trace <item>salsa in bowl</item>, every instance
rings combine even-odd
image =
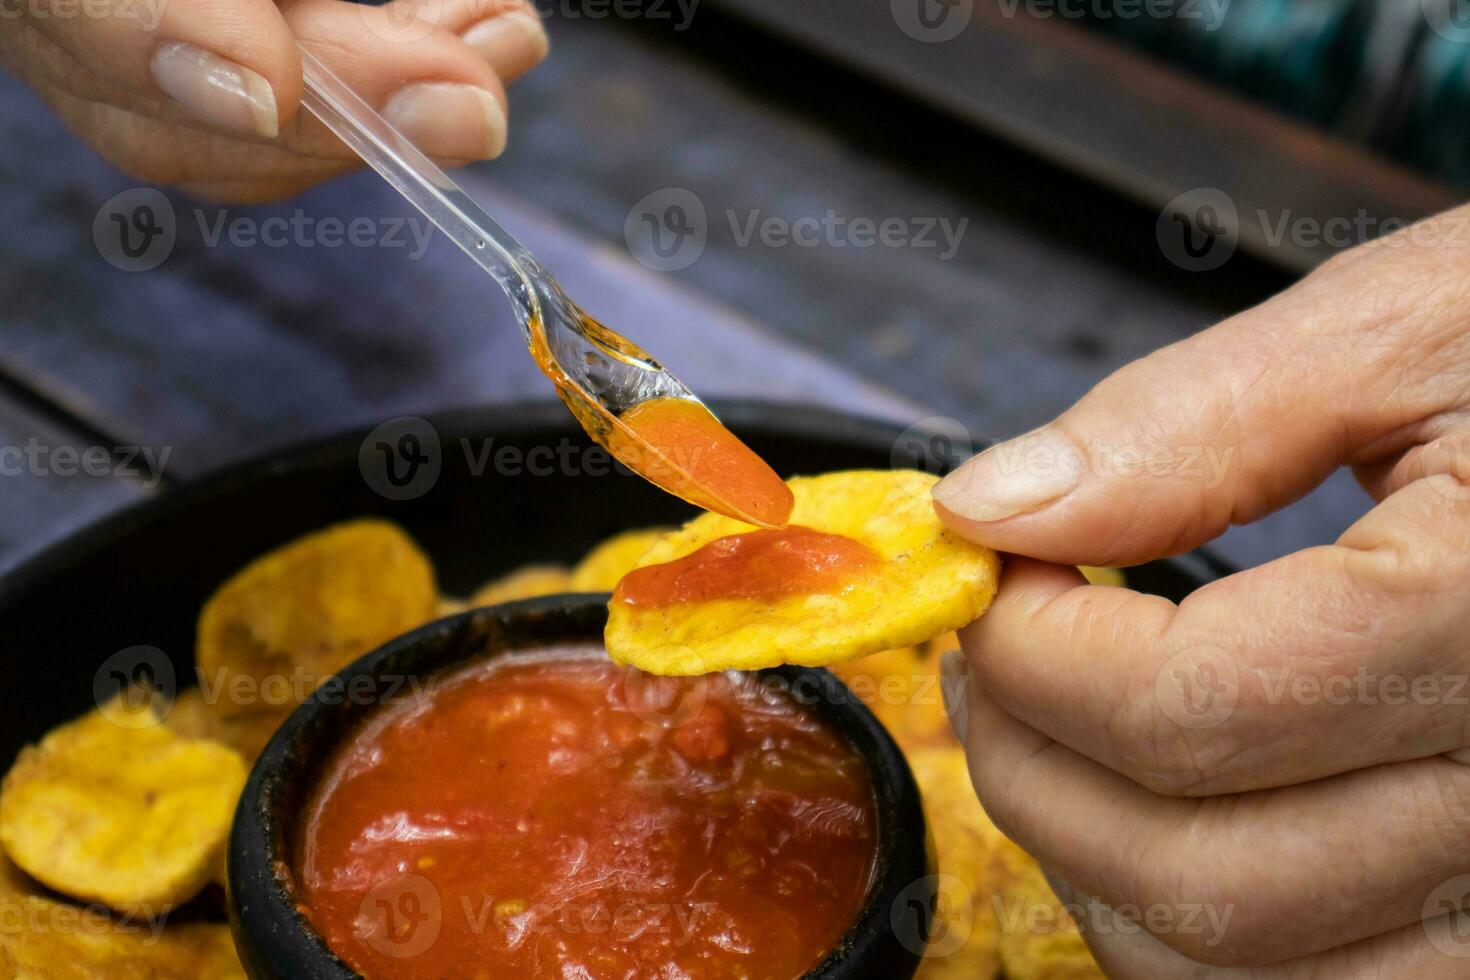
[[[922,809],[910,773],[890,737],[829,673],[804,667],[662,679],[610,663],[600,647],[606,597],[565,596],[476,610],[430,624],[361,658],[293,715],[261,755],[242,798],[230,847],[231,920],[246,969],[254,978],[299,977],[733,977],[908,977],[920,960],[911,915],[924,915],[927,876]]]

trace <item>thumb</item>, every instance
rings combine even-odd
[[[1454,408],[1459,386],[1444,383],[1467,366],[1441,365],[1438,376],[1423,365],[1427,349],[1444,356],[1445,304],[1390,287],[1414,261],[1463,277],[1467,256],[1418,256],[1379,245],[1344,256],[1264,305],[1122,368],[1049,425],[980,453],[934,487],[938,515],[955,533],[993,548],[1056,563],[1124,566],[1186,551],[1218,535],[1231,525],[1250,522],[1304,495],[1341,464],[1393,442],[1417,422]]]

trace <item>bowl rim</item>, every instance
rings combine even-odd
[[[476,661],[548,645],[590,641],[600,646],[608,593],[568,593],[478,608],[437,619],[377,647],[340,671],[292,712],[254,762],[236,811],[228,845],[227,896],[231,929],[248,975],[297,977],[307,980],[352,980],[361,976],[334,953],[307,918],[294,883],[293,818],[316,785],[322,766],[382,705],[354,703],[340,694],[355,684],[380,686],[386,675],[451,673]],[[873,879],[857,917],[826,957],[802,978],[816,980],[869,976],[868,961],[874,958],[912,960],[907,971],[883,970],[884,977],[909,976],[923,955],[898,930],[894,910],[916,908],[932,912],[934,883],[920,792],[903,753],[889,733],[835,675],[825,669],[785,665],[757,673],[782,677],[787,685],[807,684],[815,693],[796,702],[820,714],[867,763],[879,824]],[[920,936],[928,935],[928,920],[916,923]]]

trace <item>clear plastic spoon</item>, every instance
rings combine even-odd
[[[762,460],[724,428],[692,392],[641,348],[589,317],[567,295],[534,255],[489,217],[464,191],[311,52],[298,44],[305,86],[302,104],[486,271],[509,296],[534,360],[555,384],[558,394],[590,436],[626,465],[663,489],[704,508],[759,526],[783,526],[790,512],[790,492]]]

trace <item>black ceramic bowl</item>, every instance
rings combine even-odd
[[[385,644],[347,667],[290,716],[255,763],[237,811],[229,847],[229,893],[232,927],[242,962],[252,980],[347,980],[359,976],[333,954],[302,913],[291,867],[299,846],[300,818],[332,757],[376,710],[379,696],[399,690],[404,677],[425,681],[466,664],[507,653],[571,645],[601,644],[607,595],[567,595],[484,608],[439,620]],[[923,950],[916,937],[925,935],[933,887],[926,864],[925,825],[918,789],[900,750],[876,719],[827,670],[783,666],[772,670],[797,703],[832,725],[865,761],[874,791],[878,821],[877,861],[867,900],[836,948],[806,977],[821,980],[901,980],[914,974]]]

